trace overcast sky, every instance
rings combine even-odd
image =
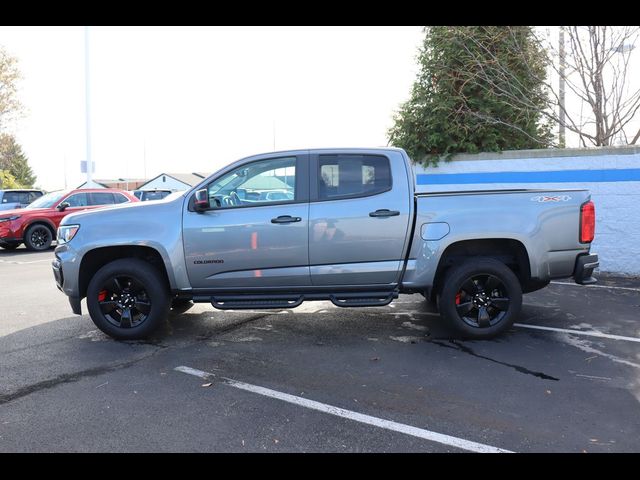
[[[212,171],[242,156],[270,151],[276,149],[334,146],[384,146],[394,110],[407,98],[417,70],[415,58],[423,36],[421,27],[205,27],[201,28],[133,27],[90,27],[90,66],[93,158],[96,164],[95,178],[140,177],[151,177],[163,172]],[[65,187],[65,162],[68,187],[75,187],[85,179],[78,164],[85,158],[84,27],[0,27],[0,45],[18,59],[21,72],[20,98],[28,111],[14,129],[38,178],[38,185],[50,190]]]
[[[91,27],[89,44],[92,133],[92,153],[96,168],[95,178],[150,178],[164,172],[211,172],[243,156],[270,151],[282,149],[320,147],[366,147],[385,146],[394,111],[407,99],[417,72],[416,56],[423,37],[422,27]],[[0,27],[0,45],[18,59],[23,78],[18,95],[26,108],[25,116],[15,125],[15,132],[38,178],[38,185],[49,190],[80,185],[86,176],[80,172],[80,161],[85,159],[85,27]],[[581,104],[567,92],[567,107],[578,115]],[[637,89],[640,73],[636,67],[631,72],[632,83]],[[567,131],[567,146],[578,146],[578,139]],[[557,42],[557,27],[539,27],[550,32],[552,41]],[[634,49],[633,66],[640,63],[640,48]],[[640,117],[631,126],[640,127]]]

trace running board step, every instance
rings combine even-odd
[[[293,295],[241,295],[231,296],[224,295],[220,296],[215,296],[211,297],[211,303],[215,308],[223,310],[230,309],[281,309],[294,308],[300,305],[304,299],[303,295],[291,296]]]
[[[390,304],[398,295],[397,291],[385,291],[381,292],[360,292],[350,293],[334,294],[330,295],[330,301],[335,305],[339,307],[354,307],[377,306],[384,306]]]

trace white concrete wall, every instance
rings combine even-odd
[[[586,189],[590,191],[596,208],[596,232],[591,251],[600,254],[600,270],[631,275],[640,275],[640,176],[640,147],[612,147],[596,149],[531,150],[454,156],[450,162],[441,161],[438,167],[426,169],[413,165],[417,180],[427,184],[417,185],[418,191],[428,192],[462,190],[529,188],[552,189]],[[603,181],[520,183],[455,183],[457,178],[461,181],[471,181],[475,178],[491,179],[490,172],[547,172],[548,178],[568,170],[590,170],[589,175],[600,176],[599,171],[605,170]],[[433,181],[446,181],[446,184],[429,184],[429,176],[447,173],[447,177],[431,177]],[[478,173],[471,178],[458,177],[454,174]],[[614,176],[617,181],[611,181]]]
[[[145,184],[142,188],[147,189],[167,189],[177,191],[182,191],[187,190],[191,188],[191,186],[177,180],[172,177],[168,176],[162,176],[162,175]],[[163,181],[163,177],[164,177],[166,181]]]

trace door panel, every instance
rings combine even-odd
[[[220,207],[202,213],[186,210],[184,214],[183,231],[185,257],[188,275],[193,288],[226,288],[276,286],[307,286],[311,284],[308,263],[308,222],[309,214],[307,157],[262,158],[258,161],[247,163],[216,178],[208,186],[209,198]],[[307,184],[301,189],[302,182]]]
[[[190,282],[193,288],[256,286],[310,285],[308,265],[308,203],[285,205],[213,210],[205,213],[185,212],[183,229],[185,256]],[[281,224],[271,223],[271,219],[286,215],[302,218],[300,222]]]
[[[362,157],[375,157],[364,155],[340,155],[324,160],[321,154],[311,161],[312,182],[318,182],[316,189],[312,188],[312,201],[309,212],[309,256],[312,285],[349,285],[392,284],[397,282],[402,262],[402,255],[409,226],[410,202],[407,175],[402,158],[393,158],[386,170],[380,168],[383,163]],[[390,174],[391,180],[389,186],[384,186]],[[378,173],[375,179],[372,169]]]

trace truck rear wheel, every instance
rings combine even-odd
[[[87,305],[91,318],[97,327],[111,337],[124,340],[146,338],[158,328],[167,318],[171,302],[168,287],[160,272],[148,262],[135,258],[127,258],[113,261],[102,267],[93,277],[89,283],[87,291]]]
[[[515,274],[502,262],[489,258],[470,259],[448,271],[445,277],[439,300],[440,315],[454,328],[466,338],[479,339],[488,339],[498,336],[511,327],[520,312],[522,301],[522,291],[520,283]]]

